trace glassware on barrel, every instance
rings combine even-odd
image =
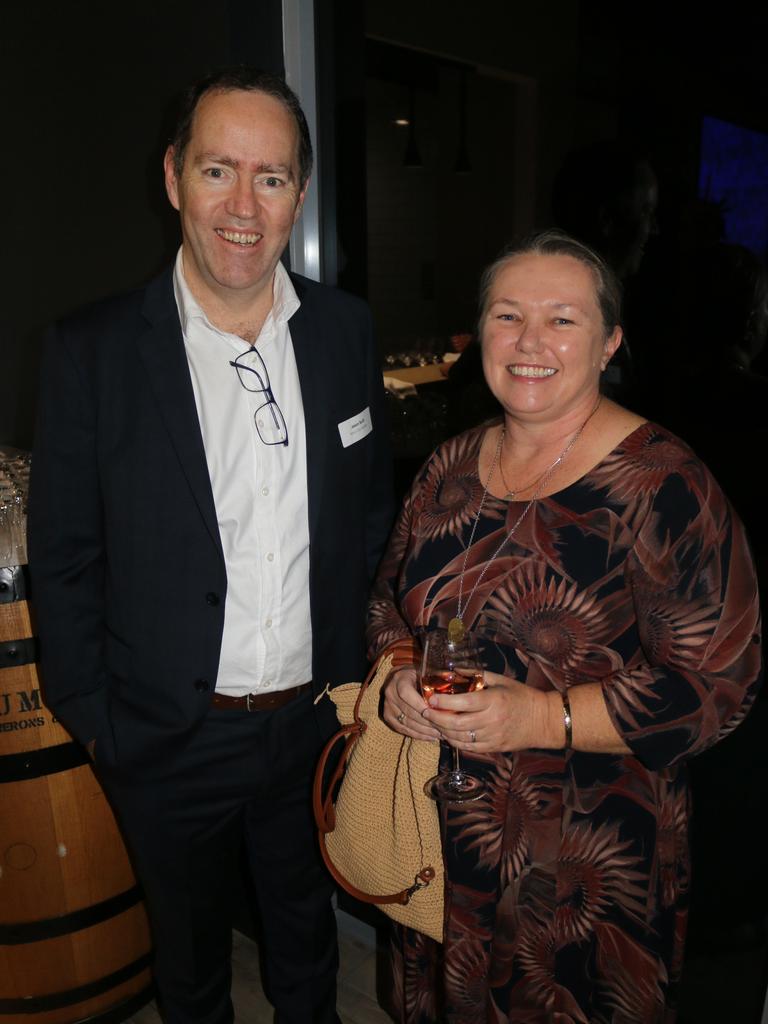
[[[422,640],[422,659],[420,675],[420,685],[422,694],[427,701],[434,693],[445,694],[455,694],[471,692],[483,688],[483,664],[475,640],[468,634],[461,639],[450,638],[445,628],[424,633]],[[463,802],[475,800],[485,792],[485,784],[462,768],[458,749],[454,747],[452,751],[452,768],[443,768],[425,784],[425,793],[433,799],[451,802]]]
[[[26,551],[26,507],[29,482],[30,454],[14,449],[0,447],[0,568],[25,564],[27,560]]]

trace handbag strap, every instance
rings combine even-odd
[[[383,658],[391,654],[393,658],[392,671],[405,667],[411,666],[417,668],[420,662],[418,645],[412,635],[395,640],[382,650],[377,657],[376,664]]]
[[[363,892],[351,883],[338,871],[327,850],[325,835],[335,829],[335,814],[334,793],[343,776],[352,749],[366,728],[366,723],[359,718],[359,710],[361,699],[377,672],[380,660],[389,654],[393,655],[392,670],[416,664],[416,645],[412,638],[397,640],[382,651],[361,686],[354,708],[354,721],[342,727],[325,744],[316,770],[313,787],[313,810],[317,825],[320,850],[327,869],[338,885],[355,898],[362,902],[375,904],[408,903],[415,892],[427,886],[435,876],[435,870],[430,866],[423,867],[416,875],[412,885],[393,894],[371,894]],[[323,785],[329,757],[340,741],[344,742],[343,750],[327,786]]]
[[[316,769],[313,785],[313,812],[320,833],[322,846],[322,837],[335,829],[335,805],[333,799],[333,794],[344,773],[347,761],[352,749],[365,727],[363,722],[353,722],[343,727],[328,740],[323,749]],[[343,750],[325,791],[323,783],[329,758],[334,748],[341,740],[345,741]]]
[[[360,700],[375,676],[378,666],[378,658],[361,685],[354,707],[353,722],[343,726],[328,740],[323,749],[316,769],[313,784],[313,812],[321,837],[335,828],[335,810],[333,795],[344,773],[351,750],[359,737],[365,729],[365,724],[359,717]],[[344,739],[344,748],[325,792],[323,782],[327,769],[328,760],[335,746]]]
[[[401,668],[415,666],[417,662],[417,648],[415,640],[410,636],[395,640],[387,646],[380,652],[360,688],[353,712],[354,721],[364,728],[365,724],[359,718],[359,708],[364,695],[377,673],[381,661],[388,656],[392,656],[390,675]]]

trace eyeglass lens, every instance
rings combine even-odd
[[[282,412],[273,395],[266,366],[260,354],[254,346],[229,363],[236,369],[241,385],[247,390],[253,393],[263,393],[267,400],[257,407],[253,418],[261,441],[267,445],[288,444],[288,435],[287,428]]]

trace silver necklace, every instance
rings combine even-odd
[[[448,640],[454,642],[460,642],[467,633],[462,617],[465,612],[488,569],[511,538],[545,488],[556,469],[564,460],[577,442],[586,426],[596,412],[601,402],[601,395],[591,412],[574,434],[564,449],[539,479],[539,485],[521,513],[487,562],[475,583],[465,603],[462,608],[463,583],[469,552],[472,546],[477,528],[488,493],[492,477],[500,456],[505,435],[504,425],[501,431],[481,500],[475,516],[468,544],[465,550],[460,578],[456,617],[450,620],[448,627]]]
[[[543,474],[539,475],[529,484],[516,490],[510,489],[505,477],[503,470],[503,442],[506,430],[502,427],[502,456],[499,462],[499,470],[503,484],[506,490],[503,500],[514,500],[517,494],[527,491],[542,479]]]

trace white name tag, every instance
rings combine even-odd
[[[338,424],[338,428],[340,435],[342,444],[345,448],[357,442],[369,434],[372,430],[372,425],[369,407],[366,407],[362,412]]]

